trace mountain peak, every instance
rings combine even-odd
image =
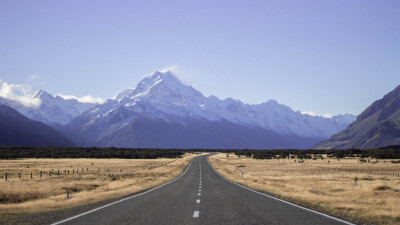
[[[157,82],[162,81],[178,83],[182,84],[182,83],[171,71],[167,70],[165,71],[157,71],[152,74],[145,77],[142,81],[146,79],[148,79],[154,82],[154,83]]]
[[[272,99],[269,99],[267,102],[267,103],[275,105],[279,105],[279,104],[276,100]]]
[[[144,95],[150,92],[150,90],[157,86],[162,86],[165,88],[176,91],[176,90],[183,89],[189,87],[181,82],[171,71],[167,70],[168,71],[157,71],[152,74],[145,76],[139,83],[135,88],[127,89],[119,93],[115,98],[116,100],[120,100],[126,97],[131,98]]]
[[[50,97],[54,97],[52,95],[45,91],[41,89],[37,91],[32,94],[31,97],[36,98]]]

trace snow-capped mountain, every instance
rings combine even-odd
[[[80,102],[75,99],[65,99],[60,96],[54,96],[42,90],[41,90],[35,92],[29,97],[41,103],[37,106],[28,107],[24,105],[18,101],[4,98],[0,97],[0,103],[7,105],[15,109],[20,113],[29,118],[33,120],[40,121],[55,128],[59,128],[64,125],[72,121],[72,119],[94,106],[94,104],[90,103],[84,103]]]
[[[214,96],[207,97],[192,87],[184,84],[180,81],[170,72],[157,72],[147,76],[134,88],[122,91],[116,97],[94,107],[80,115],[62,129],[66,134],[79,145],[85,145],[129,147],[181,147],[200,148],[204,147],[231,148],[307,148],[320,141],[343,129],[356,118],[351,115],[340,115],[329,119],[324,117],[305,115],[294,111],[290,108],[273,100],[257,105],[246,104],[240,101],[229,98],[222,101]]]

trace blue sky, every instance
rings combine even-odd
[[[313,1],[142,1],[27,1],[1,0],[0,5],[0,78],[2,82],[30,86],[32,90],[44,89],[52,93],[80,96],[90,95],[104,99],[112,97],[121,90],[135,86],[146,74],[171,66],[175,67],[179,77],[207,95],[215,95],[221,98],[232,97],[248,103],[260,103],[272,98],[299,111],[312,111],[319,114],[359,113],[370,104],[400,84],[400,1],[341,0]]]

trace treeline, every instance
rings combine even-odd
[[[90,148],[82,148],[76,147],[72,148],[60,147],[42,147],[0,146],[0,159],[34,158],[113,158],[136,159],[144,159],[167,158],[174,158],[183,157],[181,156],[187,152],[185,150],[173,149],[139,149],[117,148],[98,148],[94,147]]]
[[[287,158],[296,159],[317,159],[326,157],[331,158],[340,159],[348,157],[370,158],[379,159],[400,159],[400,146],[388,146],[388,147],[377,149],[352,149],[330,150],[321,150],[317,149],[305,150],[247,150],[237,151],[231,152],[238,156],[242,156],[251,157],[257,159],[282,159]]]
[[[94,147],[88,148],[76,147],[72,148],[68,147],[39,147],[17,146],[0,146],[0,159],[36,158],[114,158],[137,159],[173,158],[180,158],[184,153],[205,152],[215,152],[230,153],[239,156],[245,156],[257,159],[275,159],[292,158],[303,159],[334,158],[339,159],[349,157],[353,157],[383,159],[400,159],[400,146],[390,146],[378,149],[356,149],[334,150],[320,150],[316,149],[304,150],[287,149],[279,150],[248,150],[212,149],[166,149],[144,148],[98,148]]]

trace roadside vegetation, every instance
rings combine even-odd
[[[235,154],[223,153],[209,157],[209,161],[219,173],[229,179],[253,189],[267,192],[280,198],[342,218],[358,223],[389,224],[400,224],[400,160],[386,157],[384,154],[382,160],[363,155],[353,154],[338,157],[334,154],[303,154],[299,157],[291,154],[272,154],[253,151],[254,155],[244,151]]]

